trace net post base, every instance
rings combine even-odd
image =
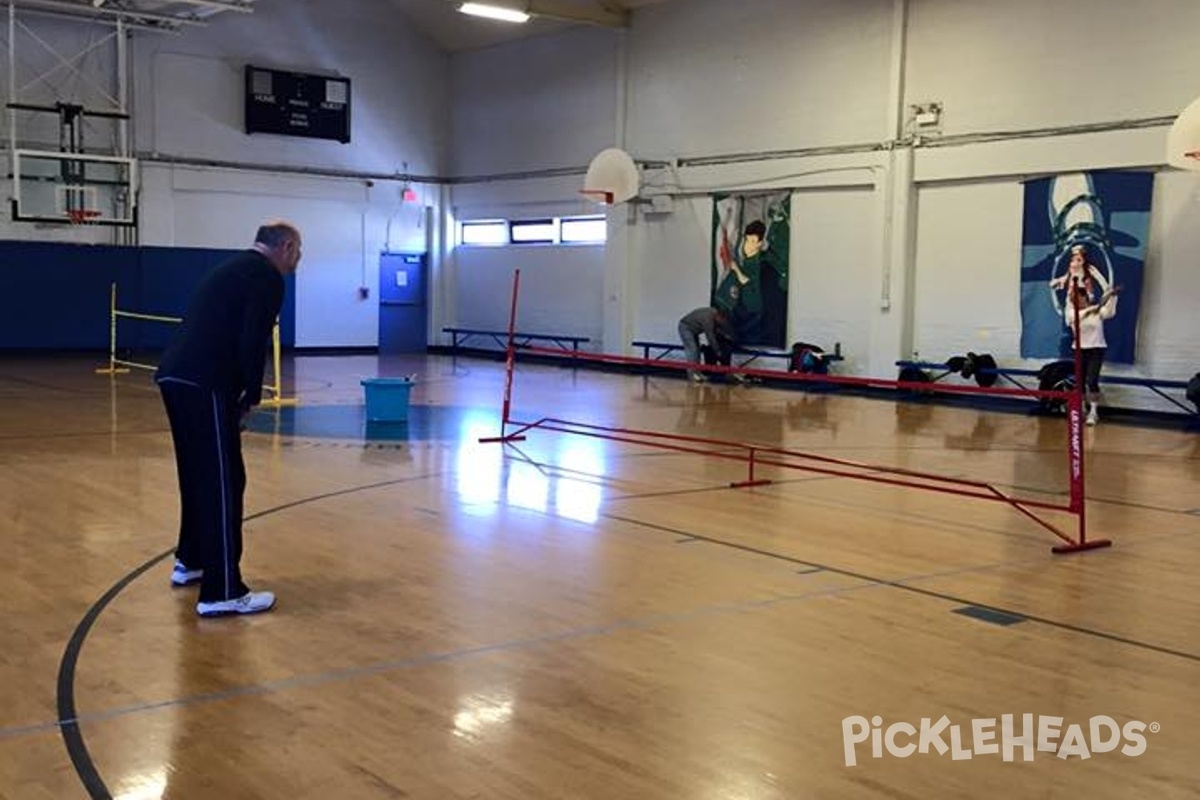
[[[1053,553],[1058,554],[1068,554],[1090,550],[1110,547],[1112,544],[1111,540],[1103,539],[1097,539],[1084,542],[1074,542],[1065,544],[1057,545],[1051,548]]]

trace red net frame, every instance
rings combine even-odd
[[[735,488],[765,485],[773,481],[756,477],[756,467],[764,465],[931,491],[1007,504],[1062,540],[1050,549],[1056,554],[1068,554],[1112,546],[1111,539],[1087,539],[1084,467],[1082,353],[1077,333],[1074,338],[1075,385],[1071,391],[1046,391],[1017,388],[986,388],[963,385],[940,385],[871,378],[812,374],[655,360],[613,355],[570,352],[569,358],[609,363],[688,369],[797,381],[926,392],[1059,399],[1067,402],[1068,433],[1069,499],[1067,505],[1017,498],[986,482],[943,476],[885,465],[865,463],[765,445],[584,423],[548,417],[529,422],[511,418],[511,402],[516,349],[514,338],[520,282],[520,269],[514,272],[509,322],[500,436],[480,438],[481,443],[507,443],[524,440],[528,431],[537,429],[584,436],[744,462],[747,466],[746,479],[729,483]],[[1076,517],[1076,532],[1073,537],[1034,511],[1059,511]],[[523,345],[523,353],[563,357],[563,350]],[[1079,331],[1079,311],[1076,307],[1075,331]]]

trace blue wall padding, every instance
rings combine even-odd
[[[109,300],[111,283],[117,282],[117,305],[120,310],[162,316],[184,316],[190,294],[205,273],[238,251],[219,249],[167,247],[131,247],[14,241],[0,241],[0,297],[4,297],[4,313],[0,314],[0,350],[107,350],[109,346]],[[179,326],[121,318],[118,322],[118,349],[161,350]],[[295,336],[295,301],[294,278],[289,277],[280,322],[282,346],[293,347]]]

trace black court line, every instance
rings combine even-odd
[[[1085,501],[1093,503],[1132,508],[1172,514],[1194,514],[1200,512],[1200,509],[1187,510],[1120,499],[1107,498],[1098,496],[1085,495]],[[1003,483],[995,483],[994,486],[1048,496],[1065,497],[1069,495],[1067,491]]]
[[[61,660],[57,679],[56,700],[60,732],[71,761],[80,780],[90,796],[95,799],[111,800],[111,795],[91,758],[76,718],[74,683],[79,654],[88,635],[102,612],[127,586],[147,571],[171,555],[174,550],[168,550],[144,563],[117,582],[89,609],[72,634]]]
[[[150,559],[119,580],[92,605],[75,628],[61,658],[56,689],[57,723],[70,759],[82,784],[93,800],[114,800],[97,769],[88,749],[80,728],[75,700],[74,684],[77,665],[83,646],[97,619],[119,594],[135,580],[146,572],[173,555],[174,547]],[[445,474],[438,472],[424,475],[379,482],[326,493],[283,504],[245,517],[243,521],[249,521],[302,505],[336,497],[393,485],[426,480]]]
[[[691,495],[722,491],[743,491],[742,487],[731,486],[728,482],[722,484],[684,489],[667,490],[652,492],[618,495],[608,498],[609,502],[616,502],[634,500],[653,499]],[[772,479],[770,486],[791,485],[803,484],[821,481],[837,480],[840,476],[822,476],[803,478],[793,478],[781,480]]]
[[[871,584],[859,583],[853,586],[831,587],[738,602],[713,604],[676,612],[662,612],[576,628],[570,628],[530,637],[473,645],[453,650],[422,653],[312,674],[302,674],[263,683],[241,685],[217,691],[171,698],[155,702],[124,706],[78,717],[75,722],[100,722],[159,709],[181,707],[321,685],[431,664],[452,662],[473,656],[507,652],[554,643],[573,641],[625,631],[641,630],[721,614],[740,613],[787,603],[848,594],[878,588]],[[0,735],[21,735],[26,729],[0,729]],[[57,727],[58,722],[37,726],[42,729]]]
[[[90,388],[83,389],[72,386],[67,386],[6,374],[0,374],[0,382],[9,382],[21,386],[62,393],[67,395],[82,396],[98,396],[107,395],[107,390]]]
[[[0,435],[0,441],[41,440],[53,440],[79,438],[109,437],[115,434],[123,436],[142,435],[161,435],[170,432],[168,427],[159,429],[129,430],[115,431],[111,430],[49,433],[27,433],[7,435]]]
[[[1019,541],[1029,541],[1029,534],[1020,532],[1012,532],[998,528],[960,520],[949,521],[941,516],[908,512],[902,517],[908,521],[922,521],[948,532],[969,530]],[[651,499],[721,491],[744,491],[744,488],[723,484],[693,489],[672,490],[660,492],[609,497],[609,502],[632,500]],[[812,502],[827,508],[857,511],[878,516],[896,518],[901,515],[884,507],[831,500],[826,497]],[[760,491],[781,487],[824,481],[855,479],[848,476],[833,476],[822,475],[814,477],[774,480],[768,485],[757,487]],[[872,471],[866,474],[873,474],[878,471]]]
[[[1184,510],[1130,501],[1090,496],[1085,496],[1086,501],[1177,514],[1200,515],[1200,509]],[[609,500],[625,500],[664,497],[734,488],[723,485],[722,486],[685,489],[649,493],[622,495]],[[1052,489],[993,481],[991,485],[1002,488],[1049,496],[1066,497],[1069,492],[1059,489]],[[770,485],[784,485],[816,480],[832,480],[843,476],[824,476],[816,478],[786,479],[773,479]],[[682,454],[672,453],[645,453],[622,455],[622,459],[653,457],[674,457]],[[617,479],[579,472],[575,474],[599,478],[601,482],[621,482]],[[544,466],[518,450],[523,460],[535,466]],[[1008,535],[990,528],[971,526],[976,529],[997,534]],[[1053,450],[1017,450],[1021,452],[1058,452],[1057,447]],[[918,448],[908,447],[901,450],[908,451],[945,448]],[[736,448],[718,451],[724,453],[739,452]],[[856,447],[847,447],[842,450],[863,449]],[[573,471],[554,468],[561,472]],[[868,474],[879,471],[871,469]],[[513,449],[518,449],[510,444]]]
[[[71,636],[60,662],[57,689],[58,726],[73,766],[92,800],[113,800],[91,757],[80,729],[74,694],[74,680],[79,657],[88,636],[99,616],[124,589],[140,576],[173,554],[173,547],[145,562],[114,584],[86,613]],[[604,518],[674,534],[695,541],[705,542],[792,563],[807,568],[801,573],[826,572],[856,579],[871,585],[884,586],[965,606],[971,606],[998,614],[1016,616],[1051,627],[1193,661],[1200,662],[1199,655],[1072,624],[978,603],[962,598],[851,570],[804,560],[767,550],[616,515],[604,514]],[[437,473],[379,482],[336,491],[301,499],[247,516],[247,521],[317,501],[382,487],[424,480],[443,474]]]
[[[1004,615],[1015,616],[1053,628],[1105,640],[1200,663],[1200,654],[1175,649],[1153,643],[1139,640],[1100,630],[978,602],[944,592],[913,586],[905,582],[883,578],[848,569],[806,560],[752,546],[673,528],[668,526],[610,514],[602,514],[603,518],[651,529],[674,535],[685,535],[704,542],[817,569],[867,582],[953,603],[959,606],[971,606]],[[1076,554],[1076,558],[1089,556]]]

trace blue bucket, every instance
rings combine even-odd
[[[368,378],[360,381],[365,388],[366,415],[369,422],[405,422],[408,418],[409,399],[413,383],[412,378],[403,377],[399,378]]]

